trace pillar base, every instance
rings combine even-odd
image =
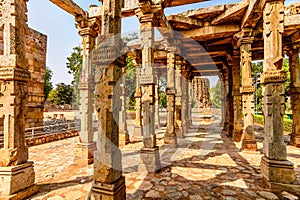
[[[293,146],[300,147],[300,135],[298,135],[292,134],[290,139],[292,147]]]
[[[175,148],[176,146],[177,148],[177,136],[178,135],[174,134],[165,133],[164,138],[164,144],[170,145],[171,146]]]
[[[119,147],[125,146],[126,145],[130,143],[129,134],[127,133],[119,133]]]
[[[175,133],[178,138],[184,138],[183,130],[182,127],[177,127],[179,128],[175,128]]]
[[[158,147],[150,148],[143,147],[140,151],[140,158],[141,160],[138,169],[139,172],[156,172],[160,170],[161,168],[160,157],[159,153],[159,149]]]
[[[142,127],[140,126],[135,126],[134,129],[134,134],[132,135],[137,136],[143,136],[142,133]]]
[[[97,148],[96,146],[96,142],[93,142],[89,143],[78,143],[77,146],[75,158],[74,162],[79,165],[86,165],[91,164],[93,163],[94,153],[95,152]]]
[[[93,184],[88,196],[88,200],[100,200],[98,199],[105,200],[126,200],[126,194],[125,177],[123,176],[120,178],[112,184],[109,184],[97,182],[93,182]]]
[[[270,186],[274,183],[278,183],[293,184],[295,180],[295,176],[294,165],[292,162],[286,160],[284,161],[275,160],[271,160],[264,156],[263,156],[260,164],[261,172],[266,183]]]
[[[242,142],[242,149],[244,150],[253,151],[257,151],[258,147],[257,146],[257,142],[255,141],[249,140],[245,140],[245,138]]]
[[[33,167],[33,162],[29,161],[29,162],[15,166],[7,167],[0,167],[0,199],[24,199],[36,193],[38,189],[37,190],[37,186],[34,185],[35,179],[35,173]]]
[[[233,130],[233,137],[232,135],[234,142],[240,142],[242,139],[243,134],[242,130],[238,131],[237,130]]]

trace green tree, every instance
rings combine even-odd
[[[74,96],[73,95],[73,88],[71,85],[67,85],[64,83],[59,83],[58,85],[57,83],[55,90],[53,90],[49,93],[48,100],[49,100],[55,105],[60,105],[71,104],[73,100]]]
[[[136,67],[134,61],[135,60],[131,57],[129,55],[126,59],[126,66],[125,83],[125,92],[128,99],[128,103],[127,107],[134,107],[136,102],[135,101],[134,92],[135,94],[136,86]]]
[[[83,59],[81,52],[82,50],[80,46],[75,46],[71,54],[67,59],[66,67],[68,68],[68,73],[72,75],[73,77],[73,79],[71,83],[74,89],[74,95],[75,101],[73,101],[77,104],[79,104],[79,98],[80,100],[79,94],[78,87],[80,76],[81,71],[82,67]]]
[[[48,67],[46,67],[45,75],[44,84],[44,99],[47,100],[48,98],[48,96],[50,92],[53,88],[52,82],[51,81],[53,73],[51,69]]]
[[[254,95],[256,108],[255,112],[261,112],[262,110],[262,85],[260,83],[260,75],[262,74],[263,70],[263,62],[261,61],[257,61],[259,62],[253,62],[252,65],[252,74],[254,81],[254,85],[256,88]]]
[[[167,99],[166,90],[167,80],[167,76],[168,75],[164,74],[160,76],[159,83],[159,107],[166,108],[167,106]]]
[[[212,106],[216,108],[221,108],[222,104],[221,89],[221,82],[222,81],[218,80],[217,84],[213,87],[210,89],[210,93],[211,97]]]

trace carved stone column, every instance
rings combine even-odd
[[[82,71],[80,75],[78,88],[80,96],[80,114],[79,118],[81,119],[81,129],[79,133],[79,142],[77,146],[75,157],[75,163],[80,164],[89,164],[93,163],[93,154],[96,149],[96,142],[93,141],[93,136],[94,132],[93,127],[94,100],[94,88],[95,90],[94,81],[94,76],[92,67],[91,62],[91,57],[90,55],[95,45],[95,40],[100,30],[100,21],[96,19],[92,19],[88,20],[81,17],[76,18],[78,32],[81,37],[82,55],[83,59],[82,66]]]
[[[31,79],[28,69],[28,62],[25,56],[25,31],[28,29],[26,12],[27,10],[26,1],[20,0],[8,0],[1,2],[1,11],[0,24],[3,29],[3,33],[4,39],[3,43],[4,47],[3,55],[0,56],[0,85],[1,89],[0,102],[0,113],[4,120],[3,127],[4,125],[4,146],[0,150],[0,199],[10,199],[17,198],[22,199],[31,195],[37,191],[37,187],[34,185],[35,179],[35,173],[33,167],[33,162],[28,161],[28,148],[25,142],[25,120],[28,89],[27,82]]]
[[[188,107],[187,105],[188,112],[187,119],[188,123],[188,127],[191,128],[192,128],[193,124],[192,115],[192,93],[193,95],[192,88],[192,78],[189,78],[188,83],[188,93],[187,97]]]
[[[232,93],[233,97],[234,119],[233,136],[233,140],[237,142],[241,141],[242,135],[242,97],[240,91],[240,61],[239,52],[234,52],[233,60],[232,73],[233,89]]]
[[[230,91],[229,74],[230,73],[227,67],[223,70],[224,75],[223,73],[224,94],[224,106],[226,106],[221,109],[224,109],[224,120],[223,131],[228,132],[228,135],[230,135],[229,130],[230,132],[230,108],[231,110],[230,103],[230,95],[231,97]]]
[[[121,103],[120,98],[121,95],[120,80],[122,73],[121,67],[125,65],[125,56],[120,56],[122,49],[122,42],[120,37],[121,27],[121,12],[122,2],[113,0],[104,0],[102,7],[103,16],[102,21],[102,32],[105,37],[99,38],[98,48],[94,51],[93,64],[96,64],[96,74],[95,78],[96,82],[95,97],[95,107],[98,119],[98,139],[97,150],[94,154],[94,174],[92,187],[88,198],[92,200],[101,199],[105,199],[126,200],[126,192],[125,179],[122,175],[122,158],[119,146],[119,130],[118,126],[119,120],[119,111]]]
[[[126,68],[124,67],[122,68],[123,72],[123,76],[121,78],[121,88],[122,92],[121,101],[121,107],[119,115],[119,146],[124,146],[130,143],[128,131],[127,126],[127,115],[126,100],[125,81]]]
[[[155,126],[156,128],[160,128],[159,110],[159,77],[157,72],[156,74],[156,78],[155,93]]]
[[[166,88],[167,98],[167,110],[166,108],[167,114],[167,128],[164,140],[165,144],[169,144],[175,146],[176,148],[177,144],[177,139],[175,131],[175,96],[176,92],[175,85],[175,65],[176,59],[175,50],[171,49],[167,54],[167,84]]]
[[[137,136],[142,136],[142,103],[141,99],[142,95],[141,91],[140,80],[141,67],[142,66],[138,65],[136,67],[136,91],[134,95],[135,95],[136,105],[136,117],[134,131],[134,135]]]
[[[181,107],[181,120],[182,132],[183,138],[188,132],[188,92],[189,94],[188,87],[187,73],[186,69],[184,70],[182,70],[182,90]]]
[[[182,83],[182,73],[181,75],[182,69],[181,71],[182,65],[182,61],[180,57],[179,56],[177,60],[176,58],[176,63],[175,84],[176,93],[175,96],[175,133],[177,137],[182,138],[183,138],[182,123]]]
[[[283,120],[285,105],[284,92],[285,94],[284,83],[286,80],[286,73],[281,70],[283,58],[282,55],[282,34],[284,30],[283,20],[284,16],[284,8],[283,1],[274,1],[272,2],[267,2],[264,8],[263,18],[264,30],[263,34],[264,38],[264,71],[261,76],[261,82],[263,85],[263,108],[265,127],[264,143],[263,144],[264,155],[261,161],[261,172],[267,184],[272,187],[277,183],[293,183],[295,180],[295,174],[293,164],[286,159],[287,157],[286,147],[283,138]]]
[[[143,14],[139,9],[135,12],[138,16],[140,22],[142,54],[142,65],[140,81],[141,86],[142,90],[142,115],[143,117],[142,122],[142,126],[143,140],[144,146],[140,151],[141,162],[139,166],[139,171],[155,172],[161,168],[159,152],[159,148],[156,144],[155,123],[155,86],[156,82],[154,74],[154,54],[153,50],[154,44],[154,25],[157,24],[157,20],[154,14]]]
[[[241,57],[242,79],[242,86],[241,90],[243,102],[244,124],[243,134],[244,134],[242,145],[242,149],[256,151],[257,149],[257,145],[255,137],[254,124],[254,96],[255,88],[253,85],[252,80],[252,76],[251,63],[252,59],[251,48],[251,44],[253,40],[252,38],[242,38],[241,41],[240,51]]]
[[[290,92],[291,104],[293,116],[293,128],[291,136],[291,144],[295,146],[300,147],[300,62],[299,57],[300,49],[299,47],[295,47],[295,49],[292,49],[289,54],[289,62],[291,78],[290,88]]]

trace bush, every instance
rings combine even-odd
[[[292,132],[293,122],[293,120],[289,119],[285,116],[284,117],[284,128],[283,128],[285,132]],[[259,124],[264,125],[264,116],[262,115],[255,115],[254,118],[254,122]]]

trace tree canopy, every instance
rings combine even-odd
[[[53,88],[52,82],[51,81],[53,74],[52,70],[48,67],[47,66],[45,71],[44,86],[44,99],[47,100],[48,98],[49,93],[50,93]]]
[[[73,87],[64,83],[60,83],[56,85],[56,88],[49,93],[48,100],[50,100],[54,105],[58,105],[71,104],[73,100]]]

